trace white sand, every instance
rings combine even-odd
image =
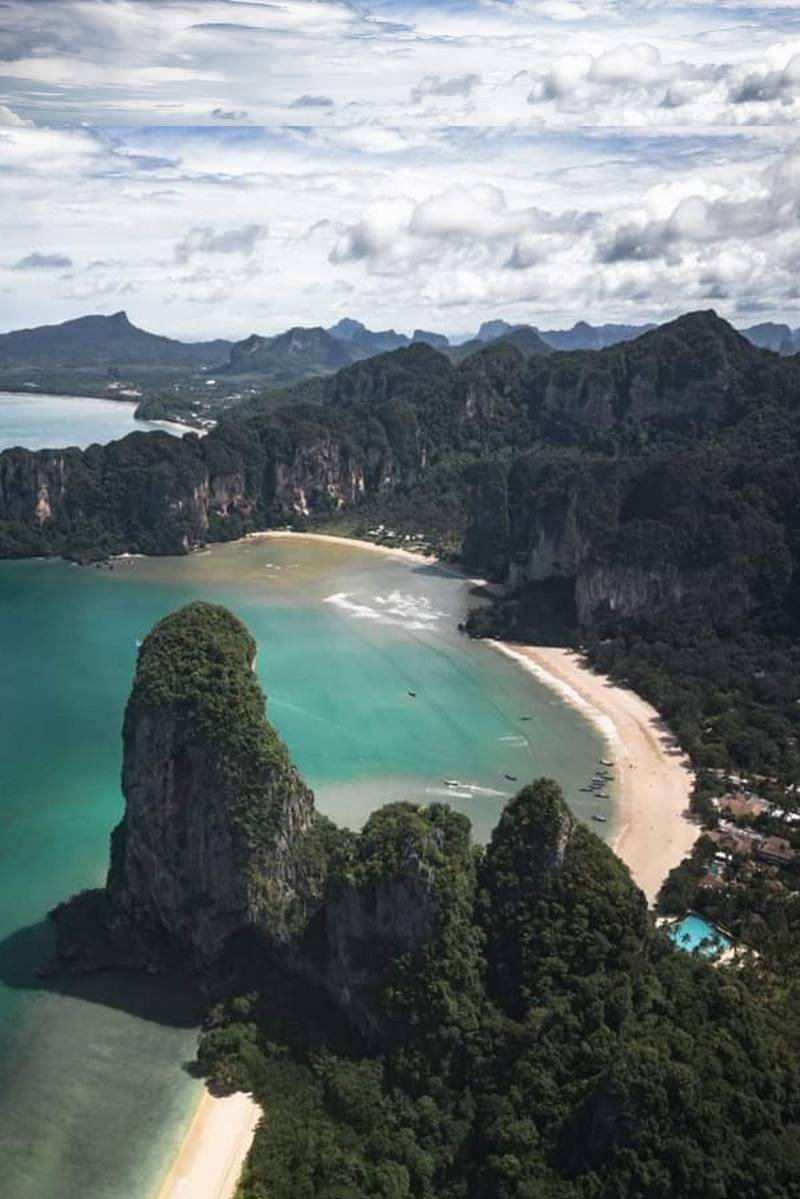
[[[157,1199],[232,1199],[246,1155],[251,1145],[256,1126],[261,1116],[261,1110],[249,1095],[239,1093],[221,1098],[212,1097],[206,1090],[203,1095],[182,1145],[168,1175],[157,1192]]]
[[[616,829],[612,845],[652,904],[667,873],[687,855],[698,835],[698,827],[689,819],[688,806],[694,778],[689,763],[656,710],[634,692],[593,671],[576,652],[560,648],[488,642],[513,659],[592,721],[608,742],[608,756],[615,764]]]
[[[437,563],[447,569],[435,556],[403,548],[378,544],[372,541],[329,534],[299,532],[291,530],[272,530],[247,534],[245,540],[285,538],[324,542],[378,552],[384,555],[407,560],[419,564],[430,564]]]

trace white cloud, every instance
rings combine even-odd
[[[800,53],[794,54],[779,69],[772,66],[777,47],[768,48],[763,59],[741,58],[729,62],[665,59],[656,45],[646,43],[616,46],[597,55],[572,53],[557,58],[545,72],[535,75],[527,99],[531,108],[574,121],[583,118],[618,125],[668,124],[672,125],[793,123],[800,115]]]
[[[213,119],[269,124],[285,121],[287,109],[302,111],[304,122],[355,124],[363,117],[391,126],[491,125],[558,121],[561,125],[641,126],[648,123],[679,125],[792,123],[797,120],[797,67],[789,61],[800,52],[791,0],[783,10],[778,0],[740,9],[738,21],[720,5],[693,2],[657,7],[647,0],[488,0],[434,4],[426,0],[366,0],[362,5],[338,0],[286,0],[264,3],[235,0],[177,0],[172,4],[130,0],[5,0],[0,38],[0,76],[3,98],[23,118],[122,125],[128,122],[188,124]]]
[[[473,73],[467,73],[463,75],[446,78],[436,75],[430,75],[425,77],[411,89],[410,97],[413,104],[418,104],[427,96],[448,97],[467,97],[480,82],[481,78],[479,74]]]
[[[183,264],[196,255],[211,254],[241,254],[249,257],[254,251],[256,244],[268,234],[265,226],[253,223],[242,227],[216,231],[210,226],[196,226],[190,229],[175,246],[175,260]]]
[[[751,311],[756,303],[772,317],[800,324],[796,279],[800,262],[800,152],[789,129],[675,131],[591,130],[570,134],[496,129],[259,128],[220,125],[215,127],[84,130],[6,128],[0,131],[0,169],[3,178],[6,262],[0,265],[0,328],[73,318],[88,309],[114,312],[123,293],[132,321],[174,335],[206,337],[276,331],[294,324],[327,325],[346,314],[383,326],[468,331],[493,314],[549,327],[576,319],[644,320],[711,303],[727,316]],[[13,264],[33,253],[68,256],[75,265],[67,270],[12,270]]]
[[[0,127],[22,127],[31,126],[32,122],[24,120],[15,113],[7,106],[0,104]]]
[[[24,270],[49,270],[66,269],[72,266],[72,260],[62,253],[55,252],[45,253],[34,251],[20,259],[13,264],[12,269],[17,271]]]

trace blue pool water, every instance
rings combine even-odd
[[[714,958],[728,950],[732,944],[731,939],[697,914],[688,914],[669,929],[670,938],[676,946],[688,952],[698,951],[703,957]]]

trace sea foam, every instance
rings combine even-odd
[[[423,631],[433,628],[440,619],[446,618],[448,614],[435,609],[427,597],[409,595],[396,590],[386,595],[377,595],[372,597],[372,603],[354,598],[352,593],[342,592],[333,594],[325,598],[324,602],[331,604],[355,618],[376,621],[385,625],[392,625],[411,630]]]

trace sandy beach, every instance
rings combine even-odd
[[[654,708],[635,693],[592,671],[577,652],[561,648],[489,642],[494,648],[512,658],[595,724],[608,743],[608,757],[615,762],[616,825],[612,845],[652,904],[668,871],[690,851],[699,829],[688,817],[687,811],[693,780],[690,764]]]
[[[567,649],[488,641],[494,649],[506,655],[593,723],[606,741],[608,757],[616,764],[614,787],[616,810],[612,847],[627,864],[634,879],[652,904],[667,873],[689,852],[699,832],[687,815],[693,779],[690,765],[655,709],[634,692],[589,669],[579,654]],[[232,1199],[261,1111],[249,1096],[239,1094],[218,1100],[205,1092],[172,1168],[158,1191],[155,1199]],[[419,564],[437,562],[435,558],[398,547],[389,547],[353,538],[281,530],[247,535],[248,539],[293,538],[350,546]]]
[[[445,563],[441,563],[434,555],[428,555],[397,546],[388,546],[367,540],[330,534],[300,532],[292,530],[272,530],[246,534],[245,540],[257,540],[281,538],[306,540],[348,546],[380,553],[387,556],[403,559],[417,564],[430,565],[436,563],[444,569],[450,569]]]
[[[540,647],[489,641],[495,649],[506,654],[591,721],[607,741],[609,755],[617,768],[615,783],[616,818],[612,845],[652,904],[667,873],[689,852],[699,832],[687,813],[694,779],[690,764],[654,707],[634,692],[593,671],[575,651],[554,647]],[[253,538],[301,538],[342,544],[417,563],[438,563],[435,557],[405,549],[337,535],[280,530],[248,535]],[[474,578],[473,583],[483,585],[485,581]]]
[[[246,1155],[250,1147],[261,1110],[251,1097],[241,1093],[217,1099],[205,1091],[191,1124],[169,1173],[156,1193],[156,1199],[232,1199]]]

